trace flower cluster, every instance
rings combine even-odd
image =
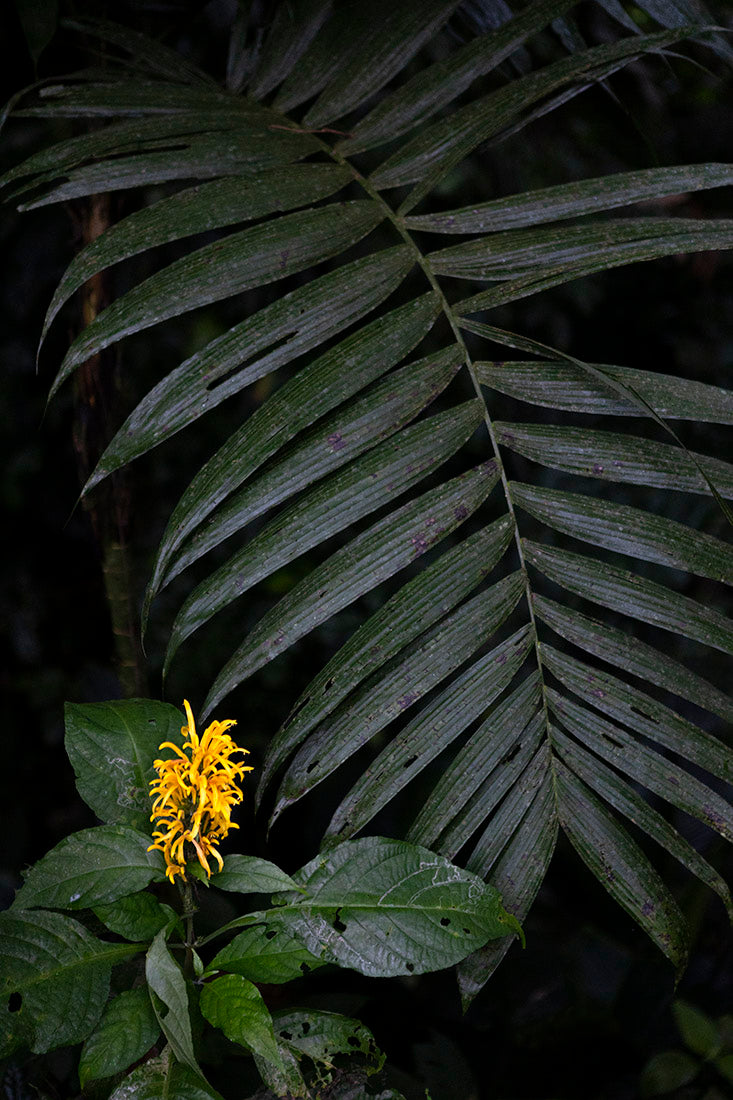
[[[178,874],[185,880],[187,858],[195,855],[209,877],[211,873],[208,857],[213,856],[221,869],[224,863],[216,847],[230,829],[239,827],[231,821],[232,808],[242,801],[242,793],[237,781],[253,768],[230,760],[234,754],[248,752],[236,745],[227,731],[235,721],[211,722],[200,739],[196,732],[193,715],[188,700],[183,701],[189,724],[181,728],[184,740],[182,749],[171,742],[162,743],[159,750],[172,749],[176,755],[172,758],[154,760],[154,767],[159,775],[150,783],[153,808],[150,820],[159,826],[152,833],[155,842],[149,850],[158,849],[164,853],[168,878],[173,882]]]

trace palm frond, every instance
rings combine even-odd
[[[570,14],[572,0],[536,0],[510,19],[485,17],[486,31],[461,42],[455,15],[478,15],[453,0],[363,5],[301,0],[279,5],[260,44],[240,19],[232,30],[225,90],[165,49],[109,24],[83,25],[122,57],[89,79],[43,87],[17,115],[106,120],[104,126],[44,149],[0,178],[9,199],[30,207],[109,190],[185,181],[185,186],[128,215],[72,261],[49,307],[42,339],[69,298],[93,273],[162,245],[183,241],[187,252],[122,293],[73,343],[58,370],[52,393],[90,356],[134,334],[251,288],[271,287],[269,300],[172,370],[139,402],[105,452],[86,490],[259,379],[287,366],[282,383],[229,437],[197,473],[173,511],[158,550],[144,608],[175,577],[240,531],[246,540],[190,590],[171,627],[166,668],[184,642],[266,576],[318,547],[325,553],[243,638],[208,690],[205,713],[254,673],[338,612],[389,580],[390,592],[297,699],[263,763],[260,802],[276,781],[274,819],[379,736],[380,749],[337,806],[322,841],[326,846],[360,831],[441,754],[441,773],[408,828],[409,839],[465,861],[501,889],[507,907],[523,920],[541,885],[561,827],[586,865],[679,968],[686,952],[685,919],[636,836],[654,841],[732,906],[727,886],[639,788],[733,840],[733,811],[720,783],[731,779],[733,755],[697,711],[730,721],[733,703],[720,689],[666,650],[664,630],[731,655],[733,624],[713,596],[706,603],[679,590],[681,571],[723,585],[733,582],[733,551],[724,539],[664,513],[667,493],[733,499],[733,464],[625,429],[625,417],[733,424],[732,392],[652,370],[572,360],[486,323],[485,311],[611,267],[733,245],[733,220],[627,214],[625,207],[733,183],[733,166],[719,163],[637,170],[534,190],[457,208],[415,211],[463,160],[648,55],[661,56],[685,39],[723,49],[699,3],[647,0],[641,6],[664,30],[644,34],[616,0],[599,5],[634,34],[590,47],[569,32],[561,45],[547,27]],[[492,944],[460,967],[461,992],[469,1001],[502,959],[510,941]],[[498,340],[533,357],[496,362],[486,342]],[[657,689],[698,709],[680,713],[652,694]],[[502,67],[522,47],[520,75]]]

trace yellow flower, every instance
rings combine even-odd
[[[154,760],[154,766],[159,776],[150,783],[153,805],[151,821],[158,823],[152,835],[155,842],[148,850],[158,849],[164,853],[167,877],[173,882],[178,874],[185,880],[187,856],[194,853],[210,878],[209,856],[213,856],[221,869],[224,863],[217,849],[220,840],[227,835],[230,828],[239,828],[231,819],[232,808],[242,801],[242,793],[237,783],[252,767],[232,762],[231,757],[237,753],[246,754],[248,750],[240,749],[226,731],[237,723],[230,720],[210,723],[201,738],[197,735],[190,704],[183,700],[188,722],[181,731],[185,738],[182,749],[170,742],[161,743],[160,750],[173,749],[174,758]]]

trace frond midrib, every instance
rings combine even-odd
[[[497,465],[508,514],[511,520],[519,565],[524,581],[525,595],[532,632],[534,651],[540,678],[542,715],[548,743],[552,743],[549,709],[542,656],[532,598],[533,590],[525,557],[509,481],[496,436],[493,421],[459,323],[459,317],[453,309],[430,265],[429,258],[420,248],[405,223],[405,219],[388,204],[381,194],[346,157],[325,142],[321,142],[323,152],[337,163],[351,172],[355,181],[369,198],[380,206],[385,218],[411,250],[416,262],[439,301],[441,309],[463,358],[474,391],[484,411],[483,418],[490,441],[493,459]],[[555,792],[554,753],[550,753],[550,760],[553,788]]]

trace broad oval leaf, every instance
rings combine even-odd
[[[313,955],[303,944],[278,923],[268,924],[263,922],[253,924],[241,932],[225,947],[218,952],[206,969],[205,973],[225,972],[239,974],[255,983],[278,984],[295,980],[324,965],[322,960]]]
[[[158,1040],[160,1029],[146,987],[140,987],[122,992],[109,1002],[98,1025],[84,1043],[79,1062],[79,1078],[83,1088],[90,1081],[115,1075],[143,1057]]]
[[[25,909],[38,907],[68,909],[81,909],[109,903],[144,888],[153,880],[164,881],[165,867],[160,852],[150,852],[151,837],[127,826],[109,825],[82,830],[64,839],[29,870],[13,904],[14,908]]]
[[[128,700],[94,704],[66,704],[66,749],[75,772],[78,792],[102,821],[127,826],[149,833],[151,804],[149,794],[149,784],[153,777],[152,763],[163,740],[180,744],[184,715],[173,706],[153,700]]]
[[[261,858],[233,853],[226,856],[223,869],[211,877],[210,884],[226,891],[244,893],[273,893],[291,890],[297,887],[293,879],[274,864]]]
[[[212,1025],[221,1029],[228,1038],[277,1066],[281,1065],[281,1058],[275,1038],[272,1019],[260,992],[255,985],[240,974],[226,974],[206,983],[201,987],[200,1008],[203,1015]]]
[[[3,945],[3,957],[0,966],[0,988],[2,992],[0,1047],[4,1056],[21,1046],[27,1046],[37,1054],[85,1040],[98,1022],[108,996],[111,968],[140,952],[140,945],[106,943],[94,937],[79,922],[59,914],[41,911],[31,913],[13,910],[0,914],[0,934]],[[14,993],[20,1000],[19,1010],[11,1012],[7,1004]]]
[[[380,837],[369,837],[355,841],[346,841],[327,854],[317,857],[294,877],[308,891],[308,899],[283,911],[283,924],[299,937],[314,955],[372,976],[391,976],[418,973],[450,966],[490,939],[516,934],[518,926],[502,908],[498,892],[476,877],[426,849]]]
[[[382,1068],[385,1058],[376,1045],[373,1035],[365,1025],[359,1021],[334,1012],[319,1010],[284,1010],[275,1014],[273,1018],[275,1033],[279,1043],[285,1046],[299,1059],[305,1056],[329,1069],[334,1069],[338,1055],[361,1055],[366,1061],[368,1072],[377,1072]]]
[[[180,917],[169,905],[159,902],[147,889],[138,893],[124,896],[111,903],[94,906],[94,913],[109,930],[133,942],[151,941],[159,931],[167,927],[182,927]]]

